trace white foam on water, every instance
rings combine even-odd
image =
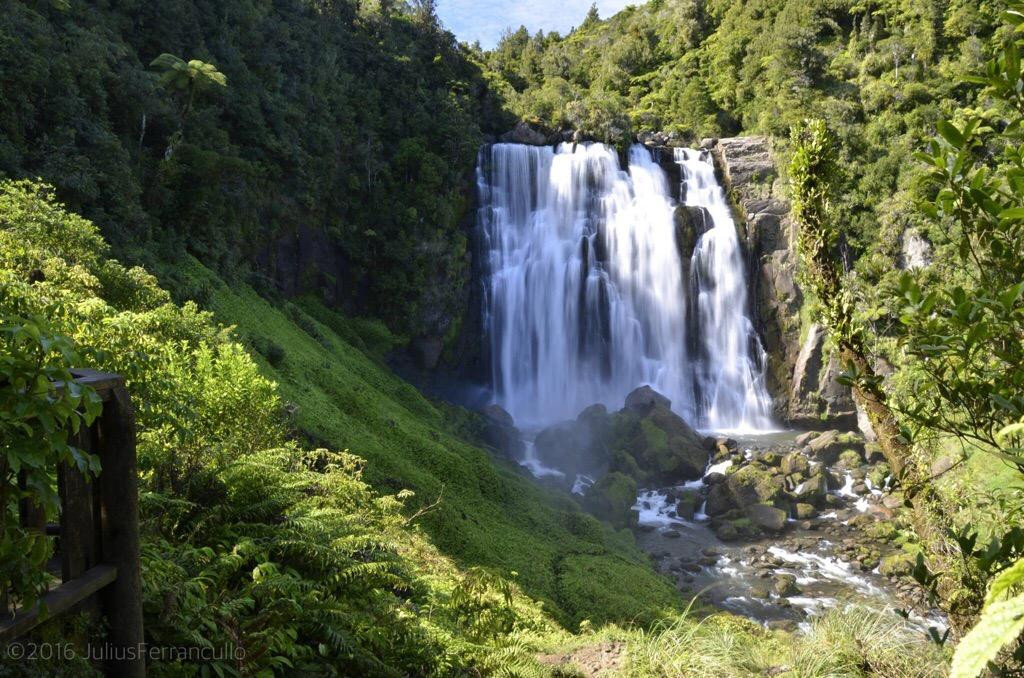
[[[727,469],[731,467],[733,463],[730,458],[716,464],[709,465],[703,476],[706,477],[714,473],[724,474]]]

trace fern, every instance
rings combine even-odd
[[[1024,584],[1024,559],[1020,559],[992,580],[981,616],[975,627],[962,639],[955,652],[951,669],[951,678],[975,678],[983,672],[989,663],[995,661],[1003,649],[1015,642],[1020,642],[1024,631],[1024,593],[1012,594]]]

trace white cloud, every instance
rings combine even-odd
[[[565,33],[582,22],[593,0],[522,0],[517,2],[509,0],[438,0],[437,9],[443,24],[461,40],[469,42],[479,40],[485,48],[494,47],[505,29],[515,29],[524,24],[532,34],[539,30]],[[638,4],[636,0],[598,0],[596,4],[602,18],[607,18],[630,4]]]

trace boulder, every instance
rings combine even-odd
[[[827,495],[827,480],[824,474],[820,472],[811,476],[798,485],[794,489],[792,493],[794,497],[801,501],[806,503],[817,504]]]
[[[807,431],[795,437],[795,445],[799,448],[804,447],[811,440],[821,434],[817,431]]]
[[[708,491],[705,508],[705,512],[710,516],[718,516],[738,507],[728,487],[725,483],[719,483],[710,487]]]
[[[679,517],[688,520],[693,520],[701,501],[701,496],[698,490],[691,489],[680,491],[676,505],[676,512]]]
[[[638,404],[638,398],[634,398],[635,409],[626,408],[611,418],[609,442],[613,469],[630,474],[643,484],[663,483],[668,484],[701,477],[708,462],[710,450],[703,437],[698,434],[681,418],[666,407],[661,396],[652,391],[654,398],[649,397],[645,404]]]
[[[891,469],[887,463],[883,462],[877,464],[871,469],[867,475],[867,478],[871,483],[874,489],[880,489],[884,487],[886,480],[891,473]]]
[[[642,414],[646,414],[652,409],[658,406],[669,409],[671,405],[671,401],[666,397],[659,393],[649,386],[645,385],[634,390],[626,397],[625,404],[626,409]]]
[[[513,129],[501,135],[500,140],[505,143],[514,143],[540,146],[549,144],[550,134],[535,127],[524,121],[519,121]]]
[[[847,449],[858,450],[862,455],[864,447],[862,439],[854,433],[842,433],[836,430],[831,430],[820,434],[807,443],[812,457],[816,460],[828,466],[835,464],[842,452]]]
[[[908,575],[912,572],[916,564],[916,556],[906,551],[901,551],[894,554],[882,558],[878,567],[879,573],[885,576],[889,576],[896,577]]]
[[[857,468],[863,464],[863,458],[861,452],[854,449],[845,449],[840,454],[836,464],[840,468],[850,470]]]
[[[801,520],[809,519],[814,517],[816,511],[813,505],[805,503],[797,503],[794,507],[794,512],[796,519]]]
[[[587,489],[583,501],[585,508],[597,517],[608,522],[617,528],[632,527],[637,524],[637,514],[632,508],[636,501],[637,493],[637,484],[632,478],[620,473],[612,472],[602,477]]]
[[[773,577],[773,586],[775,593],[781,596],[786,597],[798,595],[802,592],[796,582],[796,578],[794,575],[782,573],[784,574],[778,574]]]
[[[746,507],[746,512],[752,523],[758,527],[767,531],[776,532],[782,531],[785,527],[787,519],[787,513],[783,510],[768,504],[753,504]]]
[[[538,459],[547,466],[561,470],[570,478],[580,474],[595,477],[604,473],[608,468],[610,461],[608,442],[610,420],[606,408],[602,405],[593,405],[582,411],[575,421],[563,422],[549,427],[541,431],[535,439],[535,451]]]
[[[772,504],[781,499],[783,495],[785,482],[783,476],[773,475],[766,469],[756,464],[749,464],[728,476],[726,483],[735,503],[739,506],[743,507],[755,504]]]
[[[799,452],[794,451],[782,458],[781,465],[782,472],[787,475],[797,473],[807,474],[809,470],[809,460]]]
[[[492,404],[483,408],[484,424],[482,435],[484,442],[492,447],[503,455],[511,459],[518,459],[522,457],[525,447],[518,430],[514,425],[514,421],[510,414],[498,405]]]

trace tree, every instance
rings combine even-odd
[[[930,588],[949,617],[951,627],[960,635],[971,625],[979,609],[982,585],[976,564],[962,552],[949,533],[945,508],[931,481],[929,468],[914,453],[874,369],[865,331],[855,318],[855,298],[843,281],[841,261],[836,252],[840,233],[832,206],[833,185],[837,176],[836,143],[822,120],[811,120],[795,130],[793,135],[796,148],[789,168],[793,215],[797,224],[802,284],[818,299],[822,323],[829,329],[845,371],[843,381],[851,386],[855,397],[867,413],[885,457],[910,506],[910,521],[925,551],[927,563],[920,561],[920,580]]]
[[[194,59],[187,62],[169,53],[163,53],[151,62],[150,66],[160,71],[159,84],[179,100],[179,130],[171,139],[167,151],[167,155],[171,154],[175,145],[181,140],[185,122],[190,114],[198,94],[214,88],[226,88],[227,84],[226,76],[219,71],[213,64]]]

